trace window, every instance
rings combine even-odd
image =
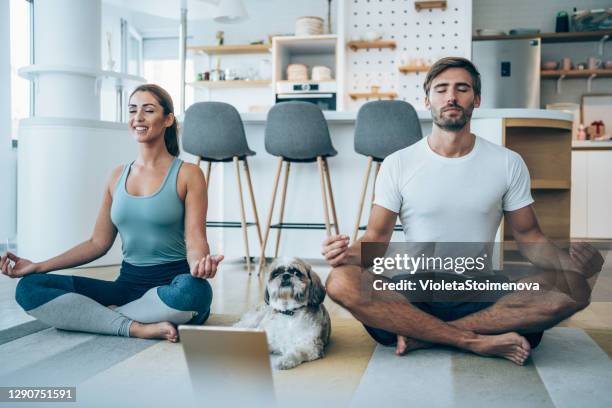
[[[31,21],[32,3],[28,0],[11,0],[10,5],[10,39],[11,45],[10,54],[11,76],[11,108],[12,138],[17,139],[18,126],[19,120],[30,117],[31,113],[32,94],[29,80],[22,78],[18,75],[18,69],[32,64],[32,55],[31,48],[32,30]]]

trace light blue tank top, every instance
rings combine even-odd
[[[186,248],[184,234],[184,203],[179,197],[177,191],[177,179],[182,160],[175,158],[159,190],[154,194],[147,196],[134,196],[128,193],[126,187],[126,181],[130,170],[131,164],[126,165],[115,188],[111,210],[111,219],[118,230],[122,240],[122,249],[124,261],[137,266],[148,266],[166,263],[186,259]]]

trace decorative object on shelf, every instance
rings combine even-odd
[[[506,31],[494,29],[488,29],[484,28],[486,29],[477,29],[475,33],[479,36],[502,36],[507,35]]]
[[[115,66],[115,62],[112,57],[112,33],[110,32],[106,32],[107,47],[108,55],[108,59],[106,65],[106,69],[109,71],[113,71],[113,70]]]
[[[566,71],[568,71],[572,69],[573,67],[572,63],[572,59],[569,57],[563,57],[560,64],[560,69]]]
[[[542,70],[556,70],[559,66],[559,62],[555,61],[546,61],[542,63]]]
[[[577,140],[581,140],[582,141],[587,140],[587,135],[586,130],[584,124],[580,124],[578,128],[577,136]]]
[[[302,64],[289,64],[287,67],[287,80],[292,81],[308,81],[308,69],[306,65]]]
[[[306,17],[301,17],[296,20],[295,29],[295,36],[301,36],[322,35],[324,32],[324,21],[322,18],[314,16],[304,16]]]
[[[361,99],[394,99],[398,96],[396,92],[380,92],[380,86],[376,85],[372,85],[370,88],[370,92],[362,93],[348,93],[352,100]]]
[[[393,40],[386,40],[368,41],[364,41],[358,40],[360,41],[351,41],[347,43],[347,47],[356,52],[359,49],[364,49],[377,48],[381,49],[383,48],[396,49],[396,42]]]
[[[415,1],[414,4],[416,10],[419,11],[426,9],[433,9],[438,8],[444,10],[447,8],[447,1],[445,0],[441,0],[443,1]]]
[[[596,140],[602,138],[605,133],[605,126],[603,121],[601,120],[596,120],[591,123],[588,128],[588,132],[590,139]]]
[[[331,80],[332,78],[331,74],[331,70],[329,67],[323,66],[315,66],[312,68],[311,79],[314,81],[324,81]]]
[[[607,9],[587,10],[581,10],[575,11],[572,15],[572,24],[573,30],[578,32],[603,30],[612,29],[612,7]]]
[[[219,30],[219,31],[216,32],[216,36],[215,37],[217,41],[217,45],[219,46],[223,46],[224,42],[224,31]]]
[[[514,28],[509,31],[509,35],[526,36],[536,35],[540,33],[540,30],[535,28]]]
[[[604,68],[608,70],[612,70],[612,60],[609,60],[605,62],[604,67]]]
[[[379,31],[375,30],[367,30],[362,36],[362,37],[365,41],[369,41],[371,42],[376,41],[382,39],[383,35],[383,33]]]
[[[559,11],[556,17],[556,25],[555,32],[559,33],[562,32],[569,32],[569,17],[568,13],[564,11]]]
[[[587,69],[591,70],[598,69],[602,67],[602,60],[595,57],[589,57],[587,61]]]

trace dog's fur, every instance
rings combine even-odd
[[[331,329],[331,324],[329,315],[322,303],[326,294],[325,289],[318,275],[314,272],[309,264],[298,258],[289,258],[276,261],[270,269],[264,298],[265,302],[245,314],[235,326],[245,328],[256,328],[266,330],[273,366],[277,369],[290,369],[304,362],[311,361],[323,357],[325,348],[329,341]]]

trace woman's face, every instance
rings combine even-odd
[[[163,138],[165,128],[170,126],[174,120],[172,112],[165,116],[162,107],[153,94],[146,91],[140,91],[132,95],[128,105],[129,115],[128,123],[130,132],[135,136],[137,142],[142,143],[149,143],[159,138]]]

